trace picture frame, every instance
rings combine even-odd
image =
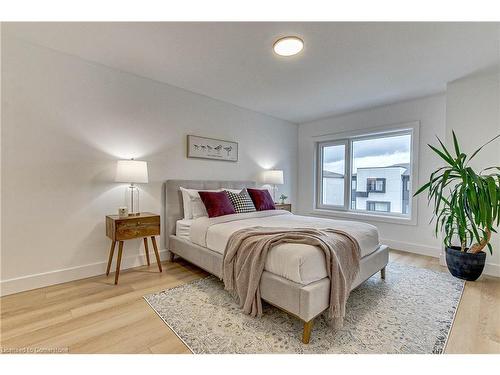
[[[193,135],[187,135],[187,157],[192,158],[216,160],[235,162],[238,162],[238,143],[233,141],[223,140],[212,138]]]

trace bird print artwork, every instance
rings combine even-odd
[[[238,144],[235,142],[227,141],[223,141],[215,139],[193,136],[188,136],[188,157],[203,158],[221,160],[234,161],[238,161]]]

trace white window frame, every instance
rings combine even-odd
[[[348,162],[349,160],[348,156],[350,152],[349,145],[349,141],[346,139],[342,139],[340,140],[330,141],[318,143],[317,150],[318,167],[316,172],[318,177],[317,194],[316,199],[317,207],[321,209],[340,210],[345,210],[346,202],[349,203],[349,198],[350,194],[347,193],[347,189],[350,189],[350,185],[349,181],[345,178],[348,174],[349,168]],[[328,205],[322,203],[323,187],[323,148],[328,147],[335,146],[339,146],[343,144],[345,148],[344,159],[344,203],[342,206],[338,205]]]
[[[315,177],[314,175],[315,186],[314,190],[315,196],[313,207],[311,214],[318,216],[332,216],[346,218],[362,219],[369,221],[379,221],[400,224],[417,225],[417,208],[416,199],[412,197],[415,191],[413,186],[419,186],[414,182],[418,180],[418,161],[419,139],[419,121],[395,124],[375,128],[346,132],[327,134],[314,137],[315,148]],[[381,137],[389,135],[407,134],[411,132],[411,139],[410,162],[411,167],[410,186],[410,197],[409,204],[410,214],[389,213],[352,209],[350,207],[351,201],[352,161],[351,153],[352,141]],[[323,164],[322,155],[322,148],[329,145],[345,144],[346,153],[345,155],[344,192],[344,206],[335,206],[322,204],[322,168]]]

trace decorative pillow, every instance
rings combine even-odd
[[[184,219],[192,219],[205,216],[208,216],[205,206],[202,201],[199,194],[199,190],[193,189],[188,189],[180,187],[182,193],[184,214]],[[222,191],[219,189],[217,190],[205,190],[203,191],[214,192]]]
[[[200,191],[199,194],[201,199],[204,204],[209,217],[211,218],[236,213],[234,208],[228,196],[225,191],[217,192],[212,192]]]
[[[229,191],[233,193],[237,194],[241,193],[243,189],[239,189],[225,188],[220,189],[222,190]]]
[[[255,212],[256,210],[252,200],[249,195],[246,189],[242,189],[240,193],[235,193],[231,191],[226,189],[225,191],[227,194],[233,206],[236,213],[244,213]]]
[[[276,210],[275,205],[271,196],[267,189],[262,190],[260,189],[252,189],[248,188],[247,190],[252,200],[257,211],[272,210]]]

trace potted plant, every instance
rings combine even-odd
[[[281,194],[279,198],[281,202],[281,204],[285,204],[285,202],[288,197],[289,196],[284,195],[286,194]]]
[[[480,151],[483,147],[499,138],[500,134],[483,145],[469,156],[462,152],[456,136],[453,131],[454,156],[449,151],[438,137],[440,148],[428,145],[438,156],[446,162],[445,166],[439,168],[432,173],[428,182],[417,190],[415,196],[427,190],[428,202],[434,204],[433,217],[435,224],[435,235],[442,231],[444,235],[444,243],[446,250],[446,261],[448,268],[452,275],[465,280],[474,281],[480,276],[484,268],[486,254],[483,250],[486,246],[492,254],[492,247],[490,243],[491,235],[500,222],[500,166],[486,168],[478,173],[468,164]]]

